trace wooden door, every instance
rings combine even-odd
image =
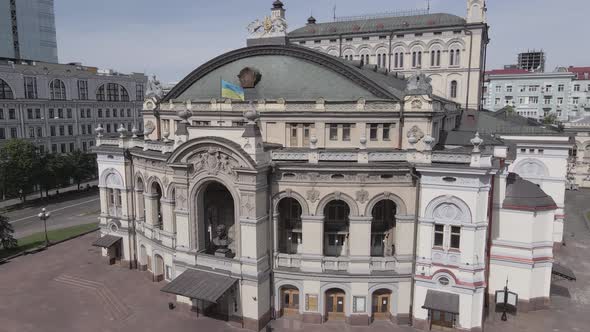
[[[326,316],[327,320],[345,320],[345,294],[341,292],[331,292],[326,294]]]
[[[385,294],[377,294],[373,296],[373,315],[374,319],[379,320],[384,320],[389,319],[390,315],[390,294],[389,293]]]
[[[283,289],[281,299],[282,297],[282,304],[281,308],[283,316],[294,316],[299,314],[299,291],[296,289]]]

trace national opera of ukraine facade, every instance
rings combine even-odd
[[[165,96],[149,98],[144,104],[143,136],[120,128],[118,137],[107,136],[99,125],[96,151],[100,171],[101,237],[96,242],[110,262],[149,272],[155,282],[165,282],[162,291],[175,294],[178,301],[203,314],[214,316],[252,330],[261,330],[272,318],[289,317],[316,324],[339,319],[351,325],[368,325],[379,319],[427,330],[436,325],[463,330],[481,330],[486,312],[493,312],[495,292],[503,289],[510,274],[510,290],[518,295],[518,310],[533,310],[547,307],[555,241],[560,244],[562,233],[556,213],[564,199],[546,194],[536,180],[512,173],[521,169],[544,172],[543,157],[557,164],[545,178],[558,180],[565,176],[568,146],[558,138],[541,152],[534,140],[496,137],[461,127],[478,117],[462,109],[461,102],[436,94],[427,75],[417,72],[407,77],[287,42],[282,2],[274,1],[271,18],[252,26],[249,46],[223,54],[193,71]],[[220,98],[220,78],[244,87],[245,102]],[[469,11],[478,10],[479,19],[486,17],[483,1],[469,1]],[[531,155],[523,159],[517,150],[525,142]],[[562,159],[564,176],[559,175]]]

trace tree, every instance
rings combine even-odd
[[[555,124],[557,117],[555,113],[549,113],[545,115],[543,119],[543,124]]]
[[[35,146],[31,142],[20,139],[12,139],[5,144],[0,150],[0,160],[2,160],[2,172],[4,192],[10,194],[18,194],[25,201],[27,191],[31,188],[34,183],[35,168],[38,163],[38,157]]]
[[[94,156],[89,154],[84,153],[79,150],[77,150],[68,155],[69,163],[71,170],[70,176],[77,185],[79,191],[80,189],[80,184],[84,181],[93,178],[96,173],[96,162]]]
[[[17,240],[13,236],[14,231],[12,226],[9,222],[8,218],[0,214],[0,248],[6,249],[11,248],[17,246]]]

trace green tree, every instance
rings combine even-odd
[[[35,146],[31,142],[20,139],[12,139],[5,144],[0,150],[0,160],[2,160],[2,172],[4,192],[10,194],[19,194],[24,201],[27,192],[35,182],[35,168],[38,164],[38,157]]]
[[[555,113],[549,113],[545,115],[543,119],[543,124],[555,124],[557,117]]]
[[[17,240],[13,236],[14,231],[12,226],[9,222],[9,220],[5,215],[0,215],[0,248],[4,249],[11,248],[17,246]]]
[[[71,166],[71,171],[70,176],[77,185],[79,191],[80,189],[80,185],[82,181],[88,180],[94,177],[96,173],[96,163],[94,155],[84,153],[79,150],[77,150],[68,155],[69,163],[70,168]]]

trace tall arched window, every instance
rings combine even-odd
[[[115,83],[108,83],[100,86],[97,91],[96,97],[98,101],[129,101],[129,95],[127,91],[124,87],[119,84]]]
[[[440,66],[441,54],[441,50],[439,49],[432,49],[430,53],[431,57],[431,61],[430,66],[433,67],[438,67]]]
[[[361,53],[360,58],[362,65],[366,65],[370,64],[369,58],[369,54],[365,53],[366,54],[362,54]]]
[[[50,82],[50,95],[51,99],[56,100],[65,100],[66,98],[66,90],[64,82],[58,79],[55,79]]]
[[[400,50],[396,50],[394,54],[394,68],[397,69],[402,69],[404,66],[404,54],[403,50],[399,49]]]
[[[14,99],[14,95],[12,90],[10,87],[4,80],[0,79],[0,99]]]
[[[450,52],[450,63],[449,61],[450,66],[459,66],[460,64],[461,51],[458,49],[452,49]]]
[[[413,52],[412,53],[412,67],[415,68],[420,68],[422,64],[422,51],[415,51]]]
[[[451,83],[450,88],[450,97],[453,98],[457,98],[458,82],[455,80],[454,79]]]
[[[386,68],[387,61],[386,63],[387,56],[386,51],[387,50],[381,49],[377,51],[377,63],[378,67],[382,68]]]

